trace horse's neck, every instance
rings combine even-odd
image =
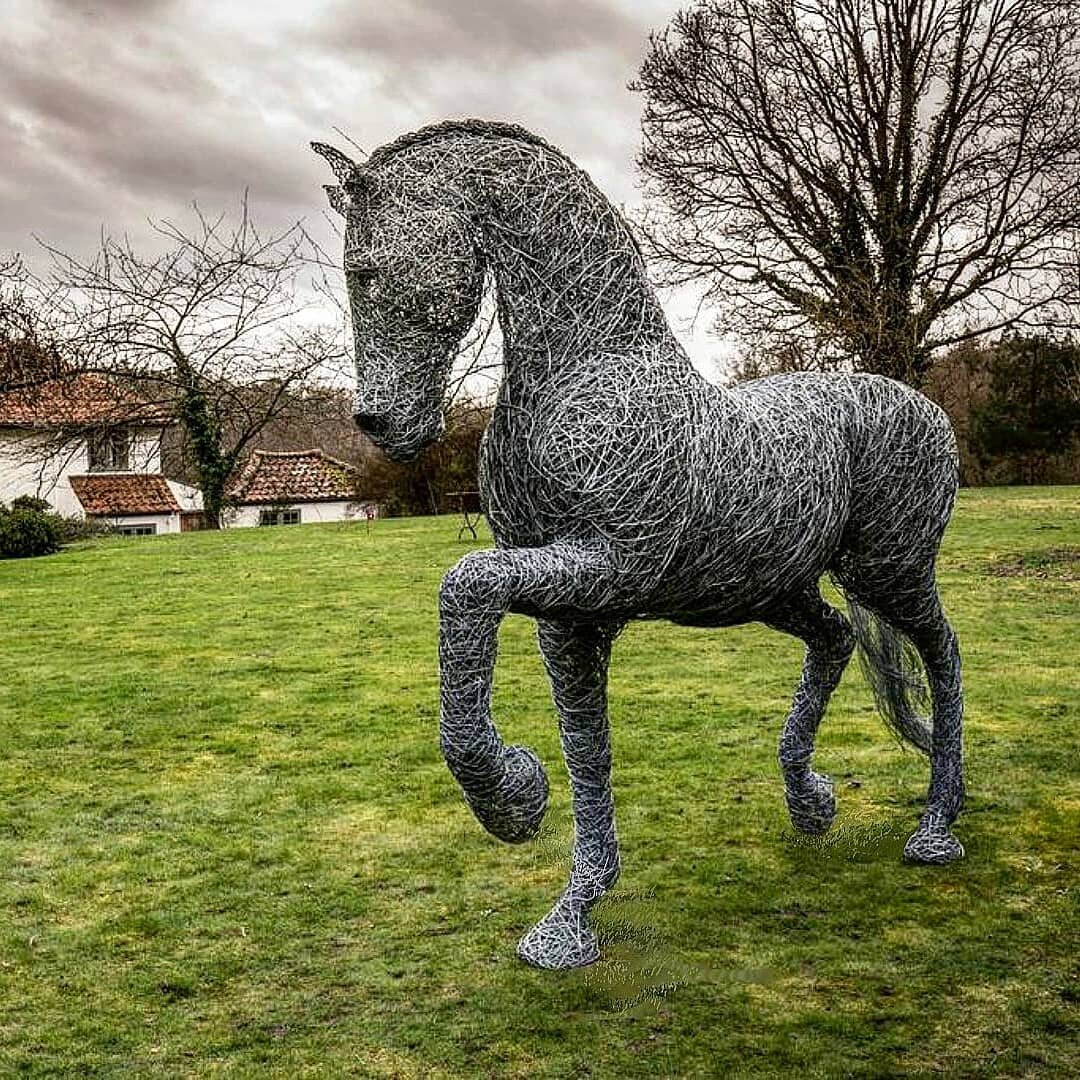
[[[504,172],[495,183],[484,228],[485,253],[494,278],[505,353],[507,382],[535,389],[569,372],[584,361],[605,358],[612,363],[656,365],[684,375],[690,368],[687,358],[675,340],[645,274],[643,262],[623,219],[577,170],[559,168],[544,180]]]

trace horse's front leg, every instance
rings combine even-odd
[[[611,755],[606,700],[607,669],[612,643],[620,625],[539,620],[538,639],[551,682],[554,701],[559,715],[561,740],[572,786],[575,838],[570,882],[550,913],[521,939],[517,954],[532,965],[552,969],[572,968],[592,963],[599,957],[598,940],[588,921],[589,908],[609,890],[618,878],[620,866],[611,783]]]
[[[536,835],[547,807],[548,785],[543,767],[531,749],[504,745],[491,718],[491,690],[499,622],[511,608],[541,617],[548,610],[598,610],[607,601],[612,576],[603,552],[585,546],[555,544],[540,548],[498,549],[470,553],[446,574],[440,593],[441,748],[451,771],[460,784],[469,805],[482,825],[493,835],[508,842],[522,842]]]
[[[828,605],[814,586],[772,614],[766,621],[769,626],[801,638],[807,646],[801,678],[780,741],[778,756],[784,778],[789,815],[794,827],[807,834],[819,835],[829,830],[836,813],[836,801],[831,780],[811,769],[815,736],[831,695],[837,686],[854,649],[854,636],[849,623],[840,612]]]

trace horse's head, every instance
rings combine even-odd
[[[357,383],[354,420],[393,459],[409,460],[442,433],[443,401],[450,368],[463,336],[475,320],[482,295],[484,270],[475,227],[460,193],[429,167],[412,166],[401,156],[377,168],[366,168],[324,144],[311,144],[331,164],[339,183],[327,189],[332,207],[346,218],[344,266],[354,334]]]

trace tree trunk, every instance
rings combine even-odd
[[[204,528],[215,530],[222,528],[221,516],[224,502],[223,485],[213,483],[203,479],[202,483]]]
[[[888,290],[867,309],[854,308],[849,316],[849,339],[859,370],[884,375],[919,388],[932,366],[932,357],[925,344],[926,330],[912,304],[909,294],[901,287]]]
[[[203,498],[205,527],[209,529],[219,529],[227,482],[235,463],[233,456],[222,453],[222,434],[220,422],[214,414],[209,396],[190,367],[182,360],[177,360],[177,367],[183,382],[183,388],[178,407],[178,417],[190,441]]]

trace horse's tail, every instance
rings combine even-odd
[[[929,695],[918,653],[907,639],[877,615],[847,596],[848,608],[858,648],[860,665],[874,695],[878,709],[888,727],[903,741],[926,753],[931,751],[931,726],[922,713],[929,709]]]

